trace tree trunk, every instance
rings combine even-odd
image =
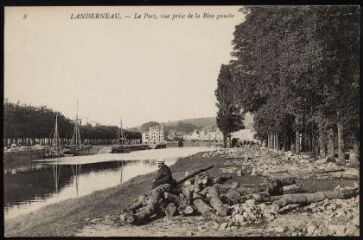
[[[192,172],[192,173],[187,176],[186,176],[179,180],[178,181],[176,185],[180,185],[181,184],[187,180],[193,177],[198,174],[209,170],[213,168],[216,165],[210,165],[210,166],[196,170]]]
[[[162,197],[164,192],[170,192],[171,190],[171,185],[169,184],[164,184],[157,187],[151,191],[151,195],[147,198],[147,201],[144,207],[140,208],[137,212],[132,218],[128,218],[128,222],[134,224],[140,224],[144,222],[150,218],[151,216],[157,212],[159,199]]]
[[[350,150],[349,158],[349,162],[351,166],[357,166],[359,163],[359,153],[360,155],[359,150],[359,142],[357,141],[356,140],[353,144],[353,148],[354,149]]]
[[[222,202],[227,204],[232,205],[240,203],[242,198],[240,194],[237,190],[231,190],[224,194],[219,195]]]
[[[212,184],[218,184],[223,183],[230,179],[232,179],[232,175],[227,175],[225,176],[220,176],[212,178]]]
[[[319,154],[320,158],[325,158],[326,156],[326,136],[324,130],[320,125],[319,127],[319,148],[320,150]]]
[[[162,217],[166,215],[166,209],[168,204],[164,201],[162,200],[164,199],[160,198],[157,205],[155,213],[157,216],[161,216]]]
[[[316,138],[314,135],[312,138],[312,158],[315,159],[316,159],[317,155],[317,149],[318,151],[317,147],[317,143]]]
[[[299,208],[302,205],[298,204],[289,204],[284,207],[278,210],[279,215],[280,214],[284,214],[295,209]]]
[[[296,154],[298,154],[299,156],[301,148],[300,147],[300,132],[297,130],[295,133],[295,148]]]
[[[227,216],[228,211],[229,210],[225,208],[222,202],[219,198],[219,195],[218,190],[216,187],[212,186],[213,187],[209,187],[208,192],[208,196],[210,199],[210,205],[216,210],[216,214],[219,216],[223,217]]]
[[[355,196],[359,194],[359,190],[357,189],[348,189],[350,190],[340,191],[327,191],[312,193],[290,194],[283,195],[279,200],[275,202],[277,206],[282,207],[286,206],[288,204],[309,204],[315,202],[323,201],[325,199],[341,199],[350,198]]]
[[[302,186],[299,184],[293,184],[291,185],[283,186],[283,193],[285,194],[300,193],[302,192]]]
[[[223,138],[224,148],[227,148],[227,134],[225,133],[223,133]]]
[[[218,188],[218,190],[219,194],[223,194],[228,192],[230,190],[231,186],[232,185],[222,184],[224,185],[220,184],[216,184],[213,186]]]
[[[284,151],[288,151],[288,143],[286,135],[283,137],[283,149]]]
[[[206,187],[211,185],[213,181],[213,178],[207,175],[204,176],[200,179],[202,180],[200,180],[203,187]]]
[[[203,216],[209,219],[218,219],[218,217],[213,213],[213,209],[203,201],[201,196],[198,194],[194,192],[193,195],[193,201],[194,205],[199,213]]]
[[[179,214],[180,214],[184,216],[192,215],[194,213],[194,209],[191,207],[190,203],[188,203],[184,195],[182,194],[179,195],[178,204],[178,210]]]
[[[235,190],[242,196],[244,196],[250,194],[261,192],[263,189],[261,187],[257,186],[253,187],[240,187],[237,189]]]
[[[334,132],[332,128],[329,128],[328,131],[328,153],[327,157],[333,159],[335,158],[334,140]]]
[[[275,142],[276,138],[275,133],[273,133],[272,136],[272,149],[275,150],[276,148],[276,140]]]
[[[271,195],[281,195],[283,192],[283,186],[294,184],[296,183],[296,178],[294,177],[284,177],[280,178],[274,177],[269,177],[264,183],[260,185],[260,189],[263,188]]]
[[[146,202],[147,195],[145,194],[141,195],[140,195],[135,203],[133,203],[129,208],[128,206],[127,211],[135,212],[137,210],[143,206]]]
[[[261,144],[262,147],[266,147],[266,139],[262,139]]]
[[[188,205],[190,205],[192,200],[193,188],[192,186],[186,186],[182,188],[182,192],[185,198],[187,206]]]
[[[244,201],[248,199],[253,199],[257,202],[269,202],[271,201],[271,197],[269,193],[265,191],[264,192],[260,192],[247,195],[243,197],[242,197]]]
[[[206,197],[208,192],[208,188],[204,188],[204,189],[198,192],[198,194],[202,196],[202,197]]]
[[[284,186],[294,184],[296,183],[296,179],[295,177],[287,176],[285,177],[270,177],[269,176],[268,181],[277,181],[282,182],[280,183]]]
[[[338,134],[338,162],[341,164],[345,164],[345,155],[343,150],[344,148],[344,140],[343,136],[344,132],[344,128],[343,124],[338,122],[337,124]]]
[[[178,196],[177,196],[173,194],[168,192],[164,192],[164,199],[165,199],[167,203],[177,203],[178,201]]]
[[[177,211],[177,207],[176,207],[175,203],[169,203],[166,207],[164,212],[165,214],[168,218],[172,218],[175,214],[176,216]]]
[[[198,191],[202,190],[201,188],[201,184],[200,180],[199,175],[196,175],[194,178],[194,185],[193,183],[194,190],[198,192]]]

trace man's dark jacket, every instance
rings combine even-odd
[[[161,165],[161,166],[158,171],[157,177],[156,177],[154,182],[152,188],[154,188],[160,185],[165,184],[173,184],[174,182],[171,171],[169,167],[165,165]]]

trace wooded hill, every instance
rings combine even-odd
[[[209,117],[205,118],[184,119],[176,121],[171,121],[164,123],[163,122],[164,126],[174,126],[178,124],[178,122],[180,122],[192,124],[196,126],[196,127],[200,129],[203,128],[210,128],[214,129],[218,127],[217,126],[216,117]],[[246,127],[247,128],[252,128],[253,126],[253,117],[250,113],[246,113],[244,116],[244,124]]]

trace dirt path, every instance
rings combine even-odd
[[[114,225],[106,220],[101,220],[98,222],[91,223],[78,232],[75,236],[88,237],[102,237],[151,236],[165,237],[212,236],[222,237],[251,236],[321,236],[321,232],[325,231],[325,236],[359,236],[359,230],[346,223],[352,219],[341,220],[339,224],[328,224],[329,220],[324,218],[316,218],[309,214],[305,213],[289,214],[278,216],[274,221],[257,225],[253,224],[239,227],[233,226],[224,228],[219,224],[212,222],[207,222],[204,218],[199,216],[187,217],[176,216],[171,219],[163,218],[153,221],[147,225],[137,226],[128,225],[126,226],[120,226]]]

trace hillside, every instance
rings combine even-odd
[[[176,121],[170,121],[165,123],[161,123],[165,126],[173,126],[177,125],[178,122],[182,122],[192,124],[196,126],[197,128],[210,127],[215,127],[216,125],[216,118],[214,117],[208,117],[206,118],[200,118],[188,119],[184,119]]]
[[[199,128],[208,127],[216,127],[216,117],[209,117],[205,118],[200,118],[188,119],[184,119],[177,121],[172,121],[164,123],[161,123],[165,126],[173,126],[177,124],[179,122],[189,123],[194,125]],[[245,115],[245,119],[244,123],[246,128],[252,128],[253,126],[253,114],[252,116],[249,112]]]
[[[161,124],[165,127],[172,128],[172,127],[177,125],[180,121],[181,122],[188,124],[191,124],[195,126],[200,129],[201,128],[214,128],[217,126],[216,121],[216,117],[206,117],[204,118],[182,119],[183,120],[174,121],[162,122]],[[244,123],[246,128],[252,128],[253,126],[253,116],[249,113],[248,112],[245,116],[245,120]],[[136,129],[141,129],[141,126],[137,126],[139,127],[133,128]]]

